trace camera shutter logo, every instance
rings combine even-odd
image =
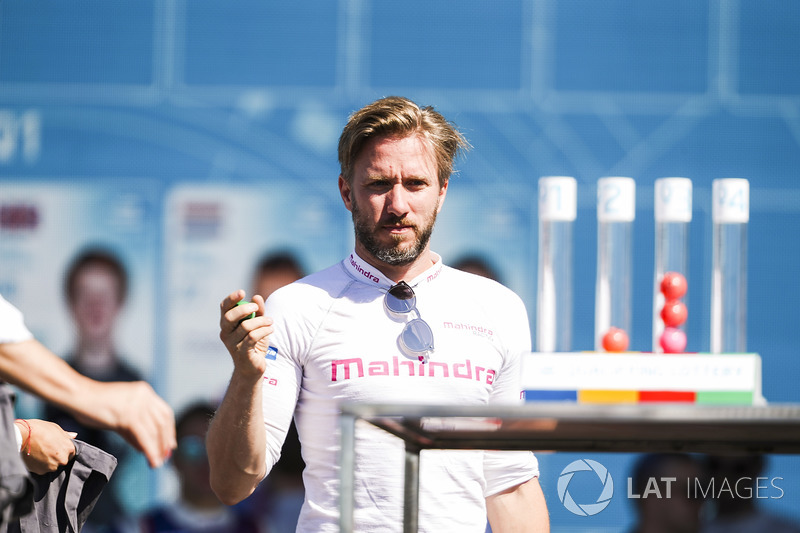
[[[601,464],[595,461],[588,459],[583,459],[572,462],[563,469],[559,477],[557,484],[557,492],[560,500],[567,510],[579,516],[589,516],[596,515],[607,507],[610,502],[613,495],[613,481],[612,477],[606,468]],[[568,491],[569,484],[576,472],[582,471],[593,471],[602,483],[603,487],[601,492],[594,503],[577,504]]]

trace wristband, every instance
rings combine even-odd
[[[32,430],[30,425],[27,420],[23,419],[17,419],[16,422],[22,422],[27,428],[29,432],[27,438],[23,444],[20,450],[26,449],[26,455],[30,456],[30,447],[32,434]]]

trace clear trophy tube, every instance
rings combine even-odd
[[[598,221],[597,264],[595,310],[595,351],[627,351],[630,342],[632,290],[632,248],[633,222],[635,218],[635,183],[632,178],[622,177],[606,177],[598,180],[597,191],[597,217]]]
[[[688,276],[689,226],[692,219],[692,182],[689,178],[671,177],[656,180],[654,193],[655,247],[652,347],[654,353],[674,353],[686,351],[686,328],[685,324],[688,313],[683,297]],[[683,281],[682,287],[677,287],[675,277]]]
[[[746,353],[747,257],[747,226],[749,222],[749,182],[745,179],[717,179],[712,182],[712,269],[710,347],[711,353]]]
[[[572,334],[573,264],[573,226],[577,211],[577,184],[575,178],[559,176],[540,177],[539,186],[538,215],[539,213],[536,328],[536,350],[540,352],[565,352],[571,350]]]

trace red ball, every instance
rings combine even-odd
[[[659,344],[664,351],[664,353],[683,353],[686,347],[687,341],[686,335],[682,330],[668,326],[663,332],[659,340]]]
[[[660,287],[661,291],[667,300],[675,300],[679,299],[685,295],[688,287],[686,279],[682,274],[675,272],[668,272],[663,275]]]
[[[679,326],[686,322],[688,315],[688,311],[686,305],[682,302],[678,300],[669,300],[665,302],[660,315],[666,327],[674,327]]]
[[[627,350],[629,343],[629,339],[627,333],[623,330],[612,326],[604,335],[602,339],[602,346],[605,351],[610,352],[623,352]]]

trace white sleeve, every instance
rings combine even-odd
[[[302,356],[307,350],[306,331],[301,314],[297,312],[298,302],[302,300],[293,295],[289,286],[273,293],[266,303],[265,315],[273,318],[274,333],[269,337],[269,351],[267,355],[267,364],[262,384],[262,403],[265,427],[267,432],[267,449],[266,463],[268,473],[280,457],[281,449],[292,420],[302,381]]]
[[[13,343],[20,342],[32,339],[32,335],[25,325],[22,313],[0,295],[0,343]]]
[[[521,355],[531,351],[531,338],[527,312],[521,299],[508,290],[507,296],[498,307],[498,313],[501,318],[498,322],[503,325],[504,329],[500,330],[504,354],[504,362],[495,380],[490,400],[491,404],[516,404],[522,402],[521,374]]]
[[[21,432],[18,426],[17,426],[15,422],[13,425],[14,427],[17,445],[17,447],[21,452],[22,450],[23,441],[22,437]]]
[[[532,452],[526,451],[485,451],[483,461],[486,484],[483,496],[488,497],[526,482],[531,479],[539,476],[538,460]]]
[[[25,325],[22,313],[0,295],[0,344],[5,343],[14,343],[32,339],[32,335]],[[15,436],[18,450],[21,450],[23,443],[21,432],[17,425],[13,424],[15,432]]]
[[[503,332],[505,347],[505,362],[495,382],[490,402],[494,404],[515,404],[521,402],[520,368],[522,355],[531,351],[530,325],[524,303],[514,294],[512,300],[504,308],[504,322],[508,327]],[[486,485],[483,493],[487,497],[525,482],[539,475],[538,461],[531,451],[485,451],[483,463]]]

